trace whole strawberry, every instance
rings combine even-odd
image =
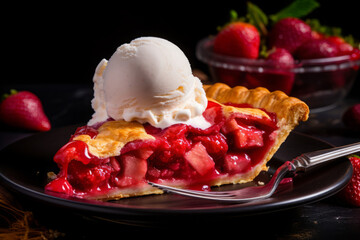
[[[312,59],[325,58],[338,56],[339,49],[338,48],[335,44],[325,39],[313,39],[308,41],[303,44],[296,50],[295,55],[298,59]]]
[[[249,88],[255,88],[261,86],[265,87],[271,91],[280,90],[287,94],[290,94],[293,86],[295,77],[293,72],[291,72],[291,68],[293,68],[295,64],[294,58],[292,56],[286,49],[280,48],[274,48],[269,51],[267,58],[267,62],[272,65],[272,69],[268,69],[264,72],[260,72],[248,73],[246,76],[246,82],[245,86]]]
[[[352,163],[353,169],[353,174],[351,179],[347,186],[340,192],[338,196],[346,203],[351,205],[353,206],[360,207],[360,157],[356,155],[353,155],[349,157],[350,162]]]
[[[344,40],[344,38],[337,36],[330,36],[326,38],[329,42],[333,43],[338,49],[338,56],[347,55],[351,54],[354,48],[353,47],[353,46],[348,43]]]
[[[28,91],[22,91],[18,92],[14,90],[11,90],[11,94],[6,96],[6,97],[0,104],[0,117],[1,121],[11,126],[16,127],[22,128],[30,130],[41,131],[46,131],[50,130],[51,126],[49,121],[43,110],[43,108],[40,99],[34,94]]]
[[[260,39],[260,35],[256,27],[248,23],[242,22],[232,22],[223,28],[217,35],[214,41],[214,47],[213,45],[214,52],[221,54],[230,56],[247,58],[254,59],[258,57],[259,53]]]
[[[293,68],[295,63],[293,56],[290,53],[290,52],[285,49],[281,48],[275,48],[270,51],[268,56],[267,59],[271,60],[275,65],[276,68],[286,69]]]
[[[270,47],[274,47],[283,48],[287,50],[292,54],[296,51],[296,49],[300,46],[305,42],[312,38],[312,30],[310,26],[300,19],[291,17],[287,17],[282,19],[275,23],[269,33],[268,38],[268,42]]]

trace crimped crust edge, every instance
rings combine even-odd
[[[239,86],[232,88],[225,84],[221,83],[216,83],[213,85],[204,85],[205,92],[208,98],[212,98],[221,103],[226,103],[228,102],[240,104],[241,103],[246,103],[251,105],[256,108],[261,108],[267,110],[265,111],[276,113],[278,121],[286,120],[286,124],[297,125],[301,121],[306,121],[309,116],[309,107],[302,101],[296,98],[287,96],[284,92],[278,91],[271,92],[265,88],[261,87],[253,89],[248,89],[245,87]]]

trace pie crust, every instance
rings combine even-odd
[[[230,184],[243,183],[251,181],[263,170],[269,169],[266,165],[293,129],[298,125],[300,121],[305,121],[308,119],[309,109],[305,103],[296,98],[290,97],[280,91],[270,92],[266,89],[261,87],[250,90],[244,87],[237,87],[233,88],[221,83],[217,83],[213,85],[203,85],[207,96],[211,100],[223,104],[231,103],[234,104],[247,104],[252,106],[248,108],[235,108],[228,106],[226,111],[243,111],[245,114],[263,117],[269,113],[275,113],[277,128],[274,132],[275,136],[272,146],[267,152],[260,162],[248,171],[242,173],[230,174],[224,174],[213,180],[207,185],[212,186],[218,186],[226,184]],[[163,191],[153,187],[144,182],[133,186],[124,188],[115,188],[109,191],[100,194],[85,196],[91,198],[102,200],[110,200],[128,197],[139,196],[151,194],[161,194]],[[175,180],[167,181],[160,180],[162,184],[166,184],[177,187],[187,187],[186,180]],[[146,134],[140,126],[135,126],[139,128],[140,135],[133,132],[133,138],[129,138],[129,142],[133,139],[151,138],[151,136]],[[80,135],[74,139],[90,143],[92,140],[86,135]],[[101,148],[107,144],[100,141],[99,152],[99,156],[110,156]],[[115,141],[113,153],[109,154],[119,153],[119,143]]]
[[[277,91],[271,92],[265,88],[261,87],[250,89],[240,86],[232,88],[225,84],[221,83],[217,83],[213,85],[203,85],[208,98],[213,99],[221,103],[233,103],[240,104],[244,103],[249,104],[253,107],[266,110],[267,112],[276,113],[278,130],[277,131],[277,136],[273,145],[264,158],[262,162],[245,176],[236,175],[228,179],[221,179],[214,185],[221,185],[231,183],[242,183],[252,181],[262,170],[266,170],[269,168],[265,165],[272,157],[286,139],[292,130],[302,121],[306,121],[309,116],[309,107],[302,101],[296,98],[287,96],[283,91]]]
[[[208,98],[211,98],[221,103],[246,103],[251,105],[255,108],[265,109],[266,111],[276,113],[278,121],[284,122],[282,124],[291,126],[293,129],[301,121],[307,121],[309,114],[309,108],[304,102],[296,98],[287,96],[283,91],[277,91],[271,92],[265,88],[261,87],[250,89],[240,86],[232,88],[225,84],[221,83],[217,83],[213,85],[204,85],[203,87]]]

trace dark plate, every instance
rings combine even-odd
[[[39,201],[54,209],[65,209],[73,212],[86,213],[103,219],[115,218],[119,221],[127,221],[140,222],[154,221],[155,216],[180,216],[187,217],[215,215],[220,216],[242,216],[281,210],[320,200],[334,194],[346,185],[352,174],[351,163],[345,158],[340,159],[330,165],[299,175],[294,179],[292,184],[286,184],[269,199],[239,204],[233,203],[225,203],[191,198],[170,194],[156,195],[106,202],[92,201],[68,197],[56,194],[50,195],[44,192],[46,181],[47,172],[51,171],[58,172],[57,166],[52,159],[57,150],[68,141],[69,137],[74,131],[77,126],[69,126],[61,129],[55,129],[49,132],[37,134],[23,139],[12,144],[0,151],[0,176],[9,188],[19,194],[37,202]],[[297,133],[292,133],[270,162],[269,172],[262,172],[256,180],[266,182],[277,167],[286,160],[290,160],[302,153],[331,147],[329,144],[309,136]],[[241,186],[233,184],[230,188],[236,188]],[[219,189],[229,188],[227,185]]]

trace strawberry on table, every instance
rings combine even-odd
[[[350,162],[351,161],[353,168],[353,174],[351,179],[347,186],[339,193],[339,197],[346,203],[351,205],[352,206],[360,207],[360,157],[356,155],[353,155],[349,157]]]
[[[15,127],[38,131],[47,131],[51,129],[50,123],[47,117],[44,112],[40,99],[34,94],[28,91],[22,91],[18,92],[12,89],[10,95],[4,95],[5,99],[0,103],[0,120],[9,125]]]

